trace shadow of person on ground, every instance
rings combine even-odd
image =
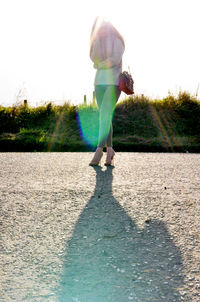
[[[58,301],[93,302],[156,301],[167,302],[180,301],[180,295],[178,289],[183,286],[182,265],[181,255],[179,249],[174,245],[166,226],[163,222],[156,220],[150,220],[143,229],[139,229],[131,218],[122,207],[112,194],[112,167],[108,167],[104,172],[100,167],[95,167],[96,175],[96,185],[94,193],[87,204],[76,223],[72,237],[67,243],[66,253],[60,287],[58,294]]]

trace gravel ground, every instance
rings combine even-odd
[[[115,168],[105,166],[93,168],[88,165],[93,153],[0,153],[0,224],[1,234],[0,267],[1,282],[0,289],[0,301],[31,301],[121,302],[130,301],[139,302],[158,301],[165,302],[182,301],[195,302],[200,301],[200,184],[200,154],[116,153]]]

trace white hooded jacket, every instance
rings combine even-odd
[[[105,60],[98,63],[95,62],[96,51],[99,46],[100,48],[99,41],[95,40],[93,43],[92,49],[90,57],[93,62],[94,62],[94,66],[97,70],[94,84],[97,85],[119,85],[119,80],[120,74],[122,71],[122,56],[124,52],[125,49],[123,44],[121,40],[117,37],[114,39],[106,39],[105,43],[105,47],[110,50],[112,49],[113,50],[108,52],[110,52],[110,56]]]

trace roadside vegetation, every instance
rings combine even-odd
[[[186,92],[180,92],[176,97],[170,94],[165,98],[161,100],[153,100],[143,96],[132,96],[123,100],[117,104],[113,120],[114,135],[113,140],[114,147],[116,151],[134,151],[157,152],[200,152],[200,101]],[[30,107],[27,105],[21,105],[9,107],[4,107],[0,106],[0,151],[85,151],[94,150],[96,145],[96,139],[98,135],[98,113],[97,106],[93,104],[75,106],[68,103],[60,106],[49,103],[39,107]]]

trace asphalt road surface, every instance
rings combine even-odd
[[[28,301],[105,302],[124,302],[128,301],[141,302],[159,301],[164,302],[182,301],[195,302],[200,301],[200,225],[199,221],[200,207],[200,154],[116,153],[114,168],[105,166],[93,168],[88,165],[93,153],[0,153],[0,228],[1,232],[0,261],[0,301]]]

